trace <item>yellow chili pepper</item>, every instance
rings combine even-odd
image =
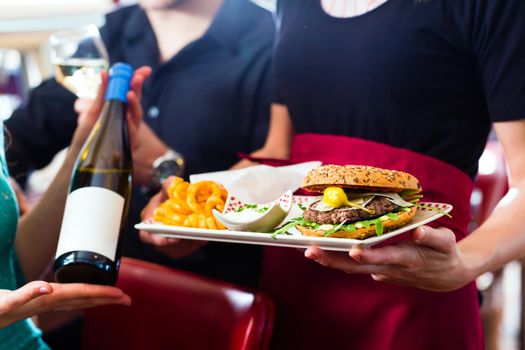
[[[327,187],[324,191],[323,199],[325,203],[326,203],[332,207],[337,208],[339,208],[343,206],[346,206],[348,202],[348,198],[346,194],[342,188],[338,187]]]
[[[349,201],[347,196],[343,189],[339,187],[335,187],[327,187],[324,191],[323,198],[324,202],[334,208],[338,208],[346,206],[357,208],[365,211],[371,214],[374,214],[374,210],[365,208],[365,207],[355,203]]]

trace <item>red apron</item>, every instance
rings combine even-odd
[[[373,281],[369,275],[349,275],[339,271],[327,268],[305,258],[301,252],[291,248],[265,248],[261,284],[261,288],[273,298],[276,304],[276,320],[271,349],[357,349],[370,350],[393,349],[462,349],[483,349],[483,341],[476,287],[474,282],[454,292],[444,293],[432,292]],[[363,164],[406,171],[416,176],[422,185],[425,201],[445,202],[454,205],[453,220],[446,218],[434,222],[434,226],[445,226],[453,230],[459,240],[465,237],[470,217],[469,201],[473,183],[466,174],[453,166],[433,158],[410,151],[360,139],[328,135],[302,134],[295,137],[292,148],[291,163],[319,160],[327,164]]]

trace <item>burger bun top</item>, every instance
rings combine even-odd
[[[387,192],[400,192],[407,191],[413,194],[421,192],[421,187],[418,180],[413,175],[400,171],[383,169],[371,166],[357,165],[338,165],[328,164],[315,168],[308,173],[303,180],[301,187],[307,190],[322,193],[326,187],[333,186],[357,190]]]

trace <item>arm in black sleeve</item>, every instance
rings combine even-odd
[[[27,103],[15,111],[9,119],[5,121],[6,128],[10,134],[10,141],[7,148],[7,158],[11,175],[23,183],[26,176],[31,170],[41,168],[48,164],[56,153],[69,145],[71,139],[77,123],[77,116],[73,107],[76,97],[57,83],[54,79],[48,79],[31,91]]]
[[[11,143],[7,150],[8,163],[11,173],[22,185],[26,176],[31,170],[41,168],[48,164],[56,153],[69,145],[77,123],[77,115],[73,108],[76,97],[60,85],[53,79],[48,79],[32,91],[26,104],[14,112],[10,119],[5,122],[6,128],[11,134]],[[121,46],[123,42],[123,32],[126,20],[133,13],[141,10],[139,6],[135,5],[118,9],[106,16],[106,23],[100,30],[102,38],[110,56],[110,63],[123,59]]]
[[[31,170],[41,168],[48,164],[56,153],[69,145],[71,139],[77,123],[77,116],[73,107],[76,97],[60,85],[53,79],[48,79],[32,91],[26,104],[14,112],[10,119],[5,122],[6,128],[11,133],[11,143],[7,150],[7,154],[10,172],[19,182],[23,184],[25,177]],[[100,30],[102,38],[110,56],[110,63],[123,59],[122,54],[123,33],[126,21],[132,14],[141,10],[138,5],[120,8],[106,16],[106,23]]]
[[[473,50],[475,54],[481,81],[485,94],[488,108],[492,122],[510,121],[525,118],[525,5],[525,0],[507,0],[505,1],[476,1],[471,4],[475,7],[473,11],[472,42]]]
[[[242,114],[244,117],[242,122],[243,136],[242,148],[237,150],[246,153],[250,153],[262,147],[266,139],[268,131],[270,112],[270,104],[273,84],[271,71],[272,67],[272,59],[275,34],[275,29],[271,14],[262,9],[256,8],[252,17],[251,30],[251,34],[247,39],[253,43],[250,45],[245,45],[241,43],[240,47],[243,47],[242,57],[251,57],[252,59],[247,63],[242,96],[237,102],[243,109]],[[258,20],[253,22],[253,18]]]

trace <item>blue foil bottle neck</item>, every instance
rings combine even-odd
[[[112,100],[118,100],[122,102],[127,103],[127,93],[129,90],[131,80],[133,73],[133,68],[129,65],[125,63],[118,62],[111,67],[109,71],[109,77],[108,84],[105,96],[105,101]]]

